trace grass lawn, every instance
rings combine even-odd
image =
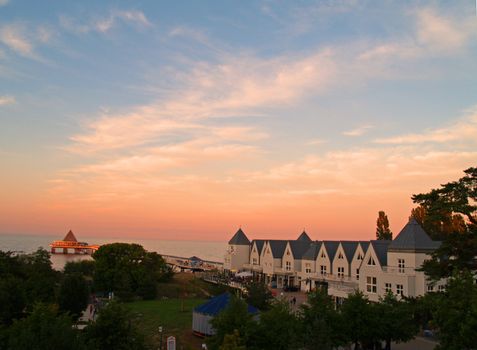
[[[163,326],[163,342],[167,337],[172,335],[176,337],[177,345],[177,349],[200,349],[200,344],[204,341],[192,335],[192,312],[195,307],[205,302],[205,299],[199,299],[169,299],[145,301],[138,301],[125,304],[133,313],[136,317],[137,323],[140,328],[146,336],[147,342],[151,348],[156,349],[159,347],[159,338],[158,327]],[[162,348],[165,349],[165,344]]]

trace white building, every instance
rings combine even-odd
[[[322,286],[339,302],[357,289],[361,291],[372,301],[376,301],[390,291],[401,296],[419,296],[427,292],[444,288],[444,282],[430,284],[423,272],[416,271],[438,246],[440,242],[432,241],[422,228],[414,219],[410,219],[394,240],[348,241],[312,241],[305,231],[295,240],[254,240],[250,242],[241,229],[230,239],[225,261],[225,269],[232,271],[246,270],[252,272],[255,279],[263,281],[273,287],[282,288],[288,286],[294,286],[306,291]]]

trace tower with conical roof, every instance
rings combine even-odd
[[[235,272],[243,268],[243,264],[248,264],[250,260],[250,253],[251,243],[240,227],[238,230],[228,242],[228,248],[225,257],[224,264],[224,268],[230,271]]]

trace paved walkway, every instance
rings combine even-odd
[[[82,315],[79,319],[78,321],[81,322],[85,322],[94,321],[96,316],[95,308],[93,304],[88,304],[88,305],[85,311],[83,311]]]

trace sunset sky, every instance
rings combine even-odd
[[[0,234],[52,234],[62,236],[71,228],[79,238],[94,236],[227,241],[240,225],[250,238],[296,238],[304,227],[313,239],[373,239],[378,210],[386,211],[395,235],[406,222],[413,204],[410,197],[462,176],[464,169],[477,165],[477,22],[475,1],[330,1],[48,1],[0,0]]]

